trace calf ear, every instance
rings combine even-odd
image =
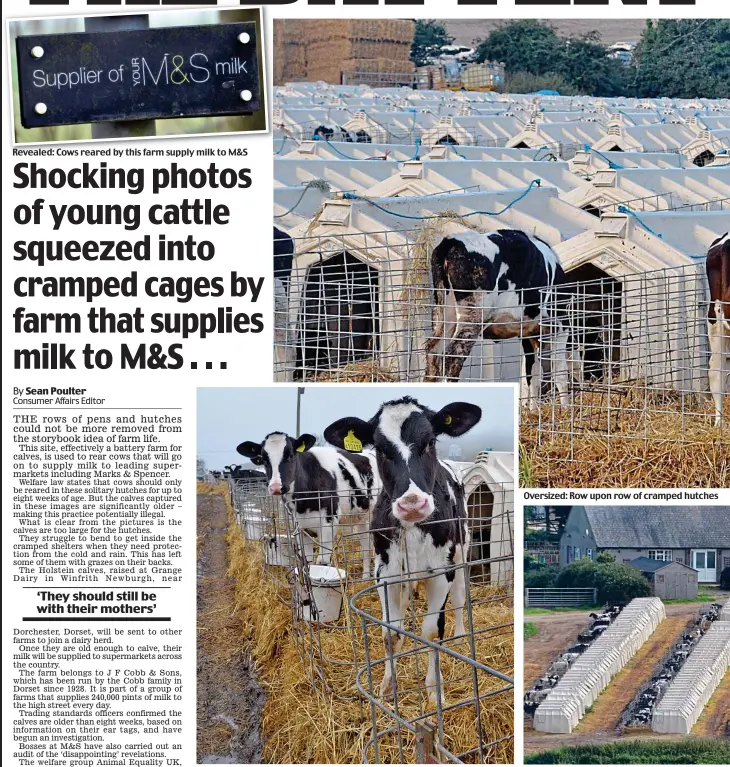
[[[346,449],[352,452],[360,452],[363,447],[372,446],[374,437],[374,426],[368,422],[356,417],[346,417],[333,423],[325,429],[324,436],[327,442],[337,447]]]
[[[441,409],[431,420],[432,426],[436,434],[445,434],[452,437],[457,437],[467,432],[480,421],[482,412],[478,406],[469,403],[459,402],[454,402]]]
[[[250,441],[245,441],[238,445],[236,449],[238,453],[247,458],[252,459],[260,456],[261,450],[261,444]]]
[[[304,434],[299,437],[293,440],[294,448],[297,452],[304,452],[308,450],[313,447],[316,443],[316,439],[313,435],[309,434]]]

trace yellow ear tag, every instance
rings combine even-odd
[[[444,418],[444,422],[446,425],[450,425],[452,422],[452,418],[451,416],[447,414]]]
[[[296,451],[301,453],[304,452],[305,452],[305,444],[303,443],[296,448]]]
[[[363,446],[361,441],[354,435],[354,431],[350,430],[345,438],[344,437],[343,443],[346,450],[352,452],[361,452]]]

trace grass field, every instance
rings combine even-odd
[[[593,610],[602,609],[598,606],[593,606],[585,605],[578,607],[567,607],[543,608],[525,608],[524,613],[526,615],[539,615],[566,612],[587,612]]]
[[[684,739],[680,741],[649,742],[636,740],[614,744],[574,746],[525,755],[525,763],[530,764],[723,764],[730,763],[730,743],[712,739],[692,740]]]
[[[524,639],[526,640],[532,637],[537,635],[539,633],[539,629],[535,623],[528,622],[524,624]]]

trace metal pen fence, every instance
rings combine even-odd
[[[333,536],[322,528],[329,523],[300,515],[287,499],[269,496],[265,484],[231,481],[236,519],[248,539],[264,546],[267,575],[286,587],[290,601],[294,642],[313,688],[326,700],[359,701],[363,728],[370,728],[363,760],[376,763],[417,761],[425,751],[442,761],[464,762],[511,761],[503,756],[510,751],[513,734],[513,487],[511,483],[477,483],[466,500],[471,538],[465,542],[464,561],[448,569],[464,583],[463,636],[452,637],[458,598],[452,594],[448,605],[438,604],[447,631],[443,642],[421,637],[423,620],[437,620],[427,602],[431,584],[442,572],[420,572],[410,543],[403,538],[404,567],[401,578],[391,582],[391,587],[403,592],[404,620],[400,623],[383,614],[372,572],[370,556],[363,553],[363,527],[342,513]],[[379,693],[387,655],[382,635],[385,629],[407,638],[407,645],[393,654],[393,684],[390,693]],[[425,680],[429,652],[436,669],[428,687]],[[443,699],[428,701],[434,682],[443,694]],[[349,498],[336,499],[347,509]],[[323,505],[333,500],[317,497]],[[377,531],[366,533],[368,542]],[[267,549],[278,552],[276,556],[266,554]]]
[[[708,289],[703,263],[612,277],[590,262],[567,274],[572,282],[539,291],[472,296],[458,295],[446,288],[433,289],[431,253],[448,223],[442,219],[415,231],[366,232],[305,238],[295,241],[296,256],[291,271],[278,275],[275,311],[275,375],[279,381],[488,381],[520,383],[522,403],[534,410],[539,441],[562,435],[622,436],[647,440],[661,437],[662,417],[672,416],[678,426],[671,431],[680,438],[695,424],[711,425],[717,419],[721,438],[730,440],[727,421],[730,365],[730,336],[726,326],[720,352],[711,354],[708,331]],[[724,383],[724,396],[717,396],[717,408],[725,412],[725,419],[718,419],[709,384],[712,377]],[[541,316],[533,322],[521,309],[529,304]]]
[[[597,589],[593,588],[525,588],[524,603],[526,608],[592,606],[597,604]]]
[[[575,438],[589,433],[611,439],[665,440],[668,433],[681,437],[691,432],[694,426],[718,422],[723,438],[730,443],[726,419],[730,386],[725,380],[722,396],[717,396],[717,380],[729,373],[730,335],[726,326],[720,353],[713,353],[708,331],[708,297],[704,264],[691,265],[613,277],[601,277],[542,291],[541,300],[548,316],[539,352],[540,368],[555,362],[550,353],[568,325],[571,341],[568,358],[571,379],[569,397],[562,404],[552,397],[538,411],[538,438],[553,439],[560,435],[568,435],[571,460],[575,458]],[[709,389],[715,390],[716,403]]]

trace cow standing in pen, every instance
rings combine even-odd
[[[302,536],[307,562],[314,560],[314,544],[311,533],[318,535],[319,551],[317,562],[324,565],[330,563],[336,532],[340,524],[347,524],[359,539],[361,546],[364,578],[370,575],[370,542],[368,530],[371,515],[380,487],[374,455],[351,453],[331,447],[315,447],[315,437],[306,433],[295,439],[282,432],[271,432],[261,443],[246,441],[237,446],[237,451],[265,469],[270,494],[283,497],[300,528],[311,535]]]
[[[478,337],[496,341],[520,337],[522,341],[530,407],[536,410],[539,399],[541,380],[541,366],[538,362],[542,333],[551,332],[552,374],[563,405],[568,405],[568,347],[569,329],[562,312],[546,305],[541,289],[556,288],[566,283],[565,274],[554,251],[544,242],[517,230],[499,230],[489,235],[468,231],[444,237],[431,254],[431,265],[434,295],[433,332],[425,345],[426,357],[425,381],[457,381]]]
[[[466,592],[464,567],[468,556],[470,538],[463,486],[453,470],[437,458],[436,441],[441,434],[457,437],[469,431],[481,418],[481,409],[473,404],[455,402],[436,413],[409,397],[384,403],[370,422],[354,417],[340,419],[325,430],[325,438],[334,445],[342,446],[353,437],[364,445],[374,447],[382,488],[373,512],[371,527],[374,540],[375,562],[374,574],[382,606],[383,620],[397,629],[402,629],[414,580],[423,580],[426,590],[428,611],[423,621],[422,636],[431,641],[444,638],[446,604],[450,593],[455,615],[455,635],[465,634],[463,615]],[[403,634],[394,635],[384,627],[383,636],[386,651],[385,672],[380,691],[383,696],[392,688],[393,652],[400,652],[405,638]],[[426,682],[430,702],[436,705],[436,653],[434,649],[430,654]]]
[[[710,349],[709,376],[709,384],[715,407],[716,425],[721,425],[723,413],[723,396],[730,391],[730,234],[726,233],[712,244],[707,254],[706,269],[710,292],[710,302],[708,312],[708,337]]]

